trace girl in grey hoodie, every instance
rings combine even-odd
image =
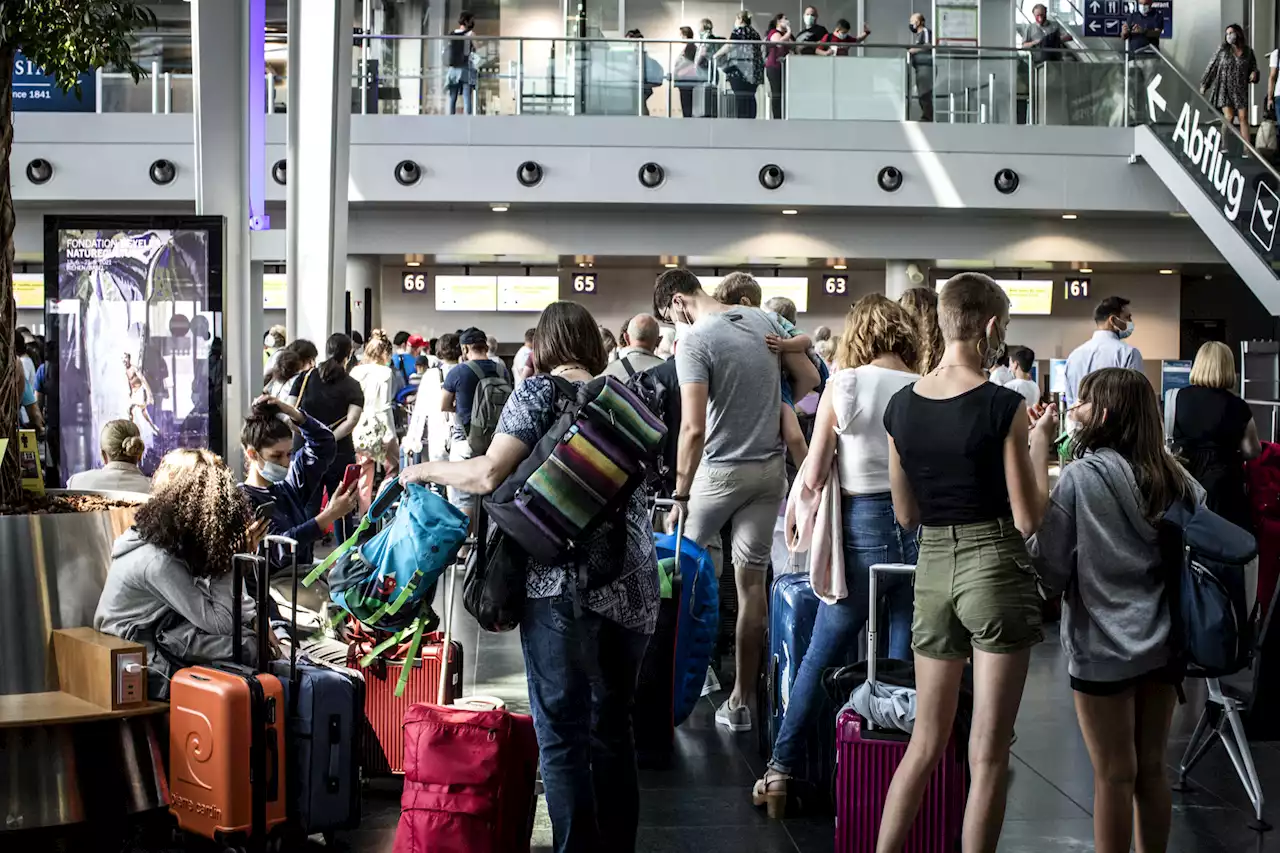
[[[1065,595],[1060,638],[1066,653],[1079,722],[1094,769],[1094,844],[1099,853],[1129,852],[1137,813],[1138,850],[1159,853],[1167,848],[1172,803],[1163,763],[1180,676],[1170,668],[1170,620],[1157,526],[1168,504],[1178,500],[1203,500],[1203,494],[1165,448],[1161,417],[1153,389],[1141,372],[1112,367],[1088,375],[1081,384],[1075,418],[1082,426],[1074,438],[1075,461],[1065,467],[1038,533],[1029,543],[1041,583],[1051,593]]]

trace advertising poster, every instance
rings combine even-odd
[[[49,332],[60,348],[51,396],[57,403],[50,427],[56,431],[59,480],[101,464],[99,442],[100,429],[111,419],[128,419],[138,427],[147,449],[141,467],[150,476],[166,453],[176,448],[207,448],[222,453],[222,219],[212,217],[91,220],[50,217],[46,218],[45,253]]]

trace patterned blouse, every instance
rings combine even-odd
[[[581,606],[629,629],[651,635],[656,627],[659,604],[659,586],[652,525],[646,510],[645,490],[640,487],[633,495],[626,511],[627,531],[622,574],[613,582],[581,593]],[[504,407],[496,432],[512,436],[530,448],[535,447],[555,419],[555,385],[547,375],[537,375],[518,384]],[[530,558],[526,590],[527,598],[549,598],[572,594],[577,582],[576,565],[546,566]],[[611,524],[604,524],[583,547],[589,576],[616,573],[616,557],[610,554],[610,546],[614,541]]]

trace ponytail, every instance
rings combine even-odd
[[[326,340],[326,359],[319,367],[320,376],[326,382],[333,382],[347,373],[347,366],[352,354],[354,346],[351,338],[341,333],[335,333]]]

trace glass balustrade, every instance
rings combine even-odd
[[[765,42],[550,38],[471,37],[460,52],[454,37],[356,36],[351,51],[351,107],[355,115],[548,115],[753,118],[757,120],[930,120],[943,123],[1122,126],[1126,59],[1118,54],[1087,63],[1076,61],[1075,52],[944,46],[913,52],[909,46],[864,44],[821,55],[810,49],[804,56],[792,46],[781,62],[781,83],[774,89],[764,66],[768,51],[780,49]],[[149,75],[136,83],[128,74],[109,71],[97,74],[99,112],[191,112],[194,97],[189,44],[176,45],[169,39],[139,43],[138,60]],[[287,48],[284,35],[272,34],[268,39],[264,80],[268,112],[287,112]]]

